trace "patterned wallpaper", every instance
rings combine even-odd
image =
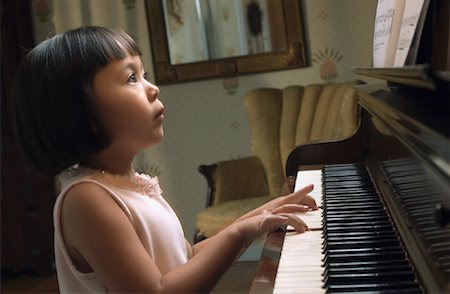
[[[243,157],[251,155],[250,140],[250,132],[242,97],[250,89],[261,87],[273,87],[282,88],[289,85],[346,81],[365,78],[353,75],[350,66],[371,66],[372,31],[376,5],[376,0],[303,0],[303,11],[306,30],[307,47],[312,65],[307,68],[222,79],[217,79],[166,86],[161,86],[162,100],[166,107],[165,136],[163,142],[142,152],[136,159],[136,167],[159,176],[165,196],[177,212],[184,226],[187,238],[191,241],[195,227],[195,214],[203,208],[206,200],[206,182],[197,171],[199,164],[209,164],[217,161]],[[151,55],[143,0],[34,0],[33,6],[36,40],[39,41],[54,33],[59,33],[82,24],[91,24],[122,27],[136,39],[144,54],[143,59],[147,71],[152,72]]]

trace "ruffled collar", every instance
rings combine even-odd
[[[97,170],[78,165],[76,165],[67,169],[58,175],[58,178],[62,183],[74,179],[82,177],[88,177],[91,179],[120,188],[136,192],[150,197],[154,196],[158,196],[162,194],[162,191],[160,187],[158,177],[136,172],[133,176],[113,174],[103,170]]]

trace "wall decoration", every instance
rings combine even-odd
[[[228,7],[223,7],[222,10],[222,18],[224,22],[227,22],[229,20],[230,14],[230,8]]]
[[[322,80],[328,83],[334,82],[338,75],[336,63],[342,60],[343,57],[339,51],[340,50],[332,49],[330,50],[327,48],[323,51],[319,49],[315,54],[314,52],[312,62],[320,65],[319,69]]]
[[[34,12],[36,16],[39,21],[44,22],[50,19],[52,10],[50,0],[36,0],[34,3]]]
[[[122,0],[122,2],[124,5],[126,9],[133,9],[135,5],[135,1],[137,0]]]
[[[236,93],[239,85],[239,81],[238,77],[231,77],[227,78],[224,78],[223,81],[223,86],[226,91],[226,92],[228,95],[232,95]]]
[[[321,11],[318,15],[319,18],[323,20],[326,20],[324,19],[328,18],[329,14],[324,10],[321,10]]]
[[[235,129],[233,130],[237,130],[241,127],[241,123],[239,121],[235,120],[233,120],[230,124],[231,128]]]

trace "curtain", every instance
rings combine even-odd
[[[145,5],[144,0],[32,0],[32,10],[35,40],[36,44],[56,34],[84,25],[96,25],[123,29],[134,38],[139,45],[143,54],[142,58],[147,71],[152,72],[150,44]]]

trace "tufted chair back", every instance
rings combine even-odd
[[[251,132],[251,143],[253,155],[259,157],[265,169],[268,184],[271,195],[277,195],[280,191],[285,179],[285,168],[286,160],[291,150],[296,146],[300,144],[340,139],[350,136],[355,130],[357,126],[357,109],[354,86],[356,82],[347,83],[315,84],[304,86],[290,86],[283,89],[262,88],[249,91],[244,98],[246,110],[248,115]]]
[[[352,136],[357,127],[357,108],[354,88],[355,82],[344,83],[320,85],[316,84],[305,86],[290,86],[283,89],[263,88],[252,90],[245,95],[244,100],[248,116],[251,133],[252,156],[217,162],[213,164],[199,166],[199,172],[204,175],[208,183],[206,207],[197,214],[196,231],[194,238],[196,242],[213,235],[242,215],[275,197],[279,196],[285,181],[285,164],[290,152],[299,144],[342,139]]]

